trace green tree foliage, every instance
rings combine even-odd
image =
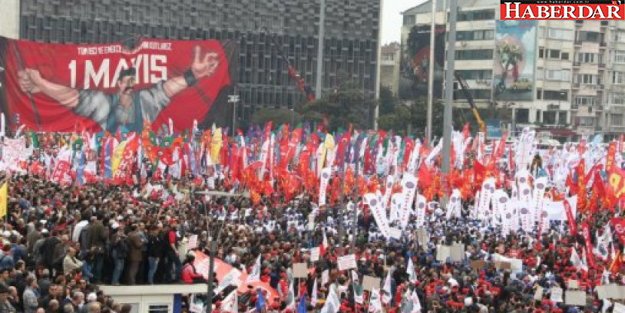
[[[292,111],[288,109],[278,109],[264,108],[255,112],[252,116],[252,124],[257,125],[265,125],[265,122],[272,121],[274,125],[279,125],[287,123],[293,123],[297,124],[301,119],[301,117],[299,113]]]
[[[375,108],[375,102],[373,97],[366,96],[362,88],[358,88],[358,85],[353,82],[346,82],[341,86],[337,87],[334,92],[323,96],[322,98],[299,106],[297,110],[302,116],[303,120],[314,122],[320,122],[327,118],[331,129],[344,128],[351,124],[356,128],[367,129],[372,127],[372,118]]]

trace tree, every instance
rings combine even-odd
[[[279,125],[288,123],[290,124],[294,123],[297,124],[301,120],[301,116],[296,112],[292,111],[288,109],[278,109],[264,108],[255,112],[252,116],[252,124],[259,125],[264,125],[267,121],[272,121],[274,125]]]
[[[379,107],[379,112],[380,116],[387,114],[392,113],[399,102],[398,98],[394,96],[392,90],[386,86],[380,86]]]
[[[362,88],[358,87],[357,82],[349,81],[338,87],[332,93],[325,95],[320,99],[301,105],[297,108],[297,112],[301,114],[304,120],[316,122],[320,122],[327,118],[330,129],[345,128],[352,124],[355,128],[366,129],[371,128],[371,123],[376,104],[373,97],[366,96]]]

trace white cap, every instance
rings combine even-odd
[[[472,297],[468,297],[464,299],[464,303],[466,307],[467,305],[467,307],[472,305],[473,304],[473,300]]]
[[[87,297],[87,302],[93,302],[97,301],[97,296],[96,294],[92,292],[93,293],[89,293]]]
[[[116,222],[114,222],[111,226],[112,229],[116,229],[119,228],[120,225]]]

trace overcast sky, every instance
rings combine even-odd
[[[402,17],[400,13],[426,1],[427,0],[382,0],[383,2],[382,40],[382,44],[389,43],[395,41],[400,42],[401,33]]]

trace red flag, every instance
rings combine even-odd
[[[570,232],[571,236],[575,236],[577,233],[577,228],[575,217],[573,216],[572,209],[569,203],[568,199],[564,199],[564,203],[565,211],[569,225]]]
[[[587,258],[589,267],[594,268],[596,264],[595,264],[592,241],[590,234],[590,230],[589,226],[587,222],[582,223],[582,233],[585,240],[585,245]]]
[[[615,230],[616,234],[619,239],[620,243],[625,245],[625,218],[619,217],[615,217],[617,218],[612,218],[611,221],[612,225]]]

